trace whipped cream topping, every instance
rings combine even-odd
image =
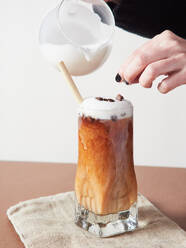
[[[120,119],[131,117],[133,113],[133,108],[132,104],[128,101],[124,99],[122,100],[112,99],[115,101],[109,101],[99,100],[94,97],[92,97],[84,100],[80,105],[78,109],[78,113],[80,116],[91,117],[95,119],[108,120],[115,118]]]

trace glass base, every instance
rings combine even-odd
[[[75,215],[75,223],[80,227],[97,236],[98,237],[109,237],[121,234],[127,232],[132,231],[136,229],[138,225],[138,214],[137,203],[135,203],[127,210],[119,212],[115,214],[101,215],[97,215],[81,206],[76,202]]]

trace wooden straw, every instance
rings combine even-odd
[[[59,70],[61,71],[66,82],[67,82],[71,89],[78,102],[80,103],[84,100],[83,99],[79,91],[68,70],[63,61],[61,61],[58,66],[59,66]]]

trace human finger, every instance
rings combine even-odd
[[[181,69],[183,61],[182,60],[180,55],[173,57],[157,61],[148,65],[142,73],[139,79],[139,82],[143,87],[148,88],[152,87],[152,84],[155,79],[159,76],[161,75],[165,75],[169,74],[173,72]]]
[[[134,52],[129,57],[121,67],[119,71],[119,75],[129,83],[133,83],[136,78],[143,72],[148,65],[159,60],[165,59],[172,56],[174,53],[179,51],[180,47],[178,44],[180,42],[180,38],[179,40],[176,35],[169,31],[165,31],[159,35],[156,36],[151,40],[147,42],[142,46],[139,48]]]
[[[186,70],[181,70],[177,72],[175,72],[173,73],[166,78],[161,81],[158,86],[158,90],[162,93],[164,94],[169,92],[177,87],[182,85],[185,84],[186,84]]]

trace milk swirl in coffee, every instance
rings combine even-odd
[[[78,164],[75,185],[75,189],[77,200],[80,206],[96,214],[106,216],[104,215],[115,214],[120,212],[129,210],[137,201],[137,187],[133,159],[133,118],[132,120],[133,109],[132,104],[128,101],[120,97],[120,100],[107,98],[98,98],[86,98],[79,108],[79,151]]]

